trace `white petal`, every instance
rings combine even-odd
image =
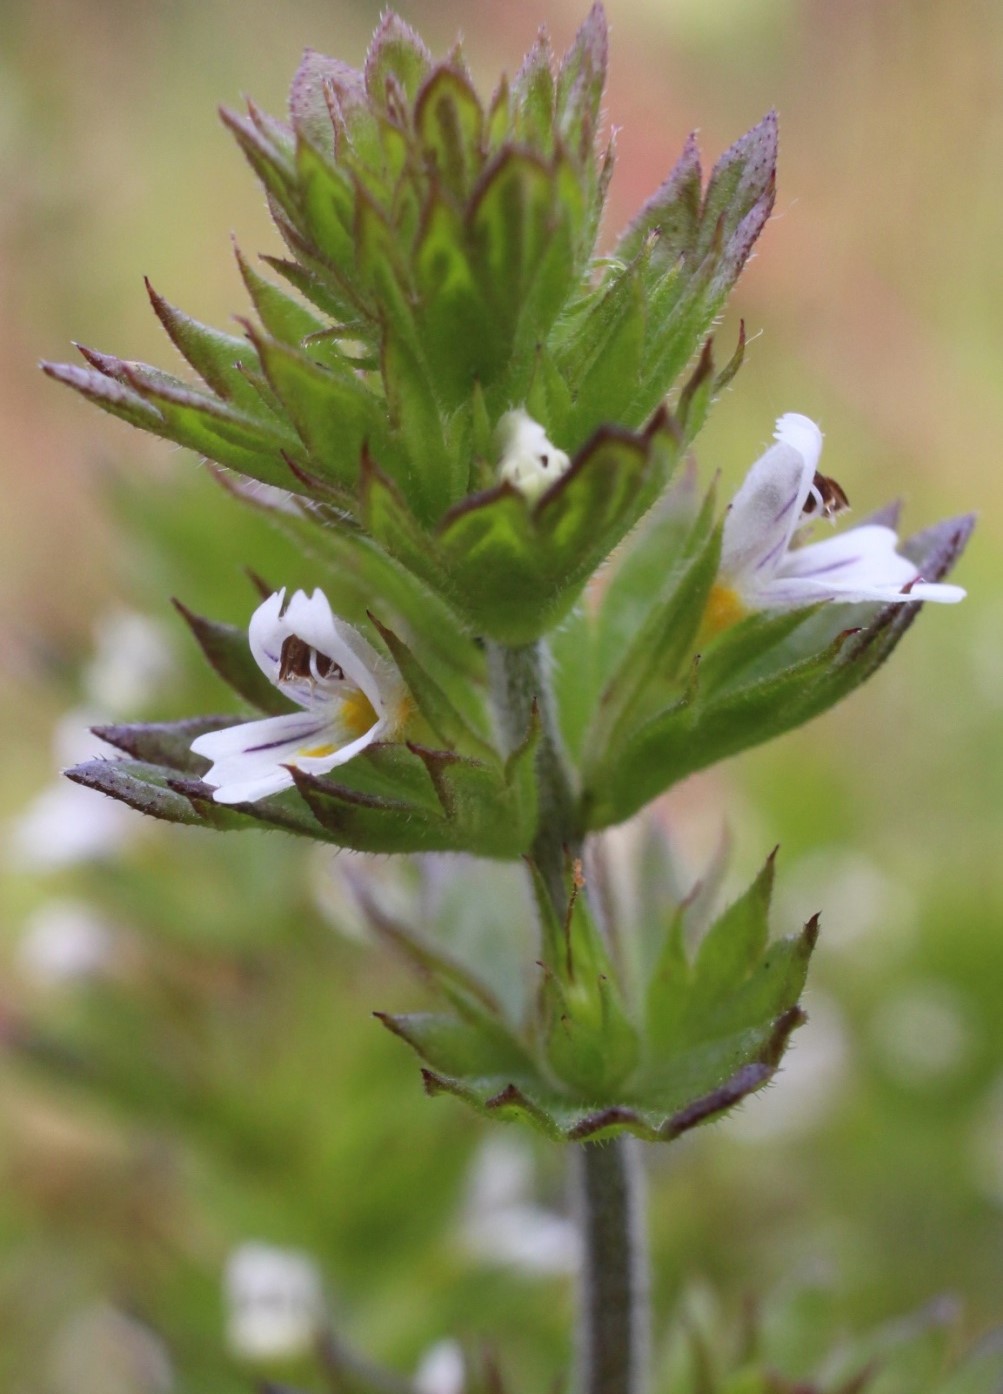
[[[897,552],[898,537],[892,529],[879,525],[870,524],[857,527],[819,542],[806,545],[789,552],[779,569],[779,576],[811,576],[823,581],[830,579],[837,585],[853,580],[870,587],[902,587],[917,577],[918,571],[914,564]]]
[[[897,552],[898,537],[892,529],[880,525],[868,524],[788,553],[773,584],[795,577],[816,589],[815,599],[829,598],[845,602],[878,600],[884,602],[929,600],[952,604],[966,595],[961,587],[921,581],[915,564]]]
[[[276,767],[260,776],[231,781],[213,790],[213,801],[223,804],[253,803],[289,788],[293,786],[293,777],[286,768]]]
[[[313,712],[293,713],[251,722],[199,736],[191,749],[214,762],[202,779],[214,789],[214,801],[222,803],[252,802],[292,786],[289,765],[318,776],[353,758],[388,732],[389,720],[376,720],[368,730],[357,736],[341,719],[341,709],[334,703],[323,721]],[[322,756],[305,753],[320,748],[326,749]]]
[[[803,456],[813,475],[817,469],[823,442],[823,435],[816,423],[806,416],[798,413],[786,413],[776,420],[774,437],[777,442],[790,446]]]
[[[781,563],[798,523],[814,477],[821,449],[822,436],[817,426],[808,418],[789,412],[777,421],[775,443],[754,463],[737,493],[726,516],[723,531],[721,571],[745,593],[745,580],[768,579]]]
[[[549,489],[570,467],[570,457],[550,441],[542,425],[535,421],[522,407],[508,412],[502,417],[498,427],[498,438],[501,449],[498,471],[499,480],[510,484],[532,502]]]
[[[291,743],[298,743],[323,729],[327,722],[319,721],[315,714],[307,712],[285,714],[244,723],[203,734],[192,742],[191,749],[195,753],[217,762],[233,757],[243,757],[255,754],[263,754]]]
[[[282,644],[288,635],[280,618],[285,596],[285,588],[269,596],[255,611],[250,620],[248,635],[252,656],[270,681],[277,683]]]
[[[341,668],[346,678],[364,693],[379,715],[399,696],[399,683],[383,679],[385,666],[379,655],[354,627],[336,618],[324,593],[318,589],[308,596],[302,591],[294,592],[282,614],[283,590],[272,595],[254,613],[249,624],[249,643],[256,662],[269,679],[302,706],[316,709],[327,706],[330,694],[322,688],[294,682],[279,683],[282,645],[294,634],[308,646],[327,656]]]

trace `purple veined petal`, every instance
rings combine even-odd
[[[233,794],[234,788],[262,782],[269,785],[268,793],[287,787],[291,781],[281,766],[294,762],[303,749],[328,744],[342,733],[331,733],[330,724],[308,713],[292,713],[286,715],[243,724],[197,738],[191,749],[214,762],[203,777],[204,782],[213,787],[215,801],[225,803],[243,801],[246,796]]]
[[[278,683],[279,661],[271,662],[276,655],[280,655],[285,640],[294,635],[306,644],[337,663],[349,681],[362,691],[378,713],[383,714],[387,704],[379,677],[383,664],[378,654],[353,627],[335,617],[323,592],[317,589],[310,596],[298,590],[290,598],[283,613],[272,596],[254,613],[249,628],[249,641],[256,660],[272,681],[300,705],[317,711],[326,706],[332,694],[321,686],[314,689],[299,683]]]
[[[926,601],[954,603],[964,598],[966,592],[958,586],[918,581],[911,585],[867,585],[862,580],[851,578],[841,581],[822,577],[801,576],[797,577],[774,577],[760,590],[747,598],[754,608],[773,609],[792,609],[824,602],[849,604],[872,603],[883,605]]]
[[[894,531],[881,525],[866,524],[816,543],[811,543],[788,553],[779,571],[780,576],[816,577],[821,580],[828,578],[838,585],[855,581],[869,588],[899,588],[916,579],[919,574],[915,565],[897,551],[898,539]]]
[[[345,719],[345,704],[329,697],[327,709],[320,718],[315,712],[292,713],[243,724],[198,737],[191,748],[213,762],[203,781],[214,788],[214,801],[222,803],[250,802],[289,787],[293,781],[286,766],[293,766],[318,775],[350,760],[389,731],[390,719],[376,717],[367,729],[359,734],[356,722]]]
[[[721,571],[739,584],[746,578],[754,585],[767,578],[780,565],[798,525],[813,479],[821,450],[822,434],[809,418],[790,412],[777,421],[774,442],[753,465],[734,498],[725,519],[723,532]]]
[[[201,735],[192,744],[191,749],[195,753],[217,762],[234,756],[241,757],[256,753],[267,753],[290,743],[308,739],[326,727],[328,721],[319,721],[315,714],[307,712],[295,712],[243,723]]]
[[[272,683],[277,685],[282,644],[288,635],[283,626],[281,616],[285,598],[284,588],[270,595],[254,612],[249,623],[248,634],[249,646],[256,663]]]

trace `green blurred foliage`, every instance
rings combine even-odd
[[[906,497],[908,530],[967,507],[981,509],[980,532],[958,578],[972,593],[961,610],[928,614],[878,681],[817,723],[681,788],[660,812],[689,879],[708,857],[727,818],[736,888],[780,841],[777,930],[787,934],[823,910],[805,1027],[779,1080],[735,1118],[650,1157],[657,1311],[667,1315],[695,1274],[712,1281],[733,1313],[745,1294],[826,1267],[843,1321],[859,1329],[953,1289],[963,1295],[969,1334],[998,1321],[1003,1277],[1003,946],[1000,531],[996,455],[1002,430],[1000,296],[1003,13],[989,0],[952,3],[801,0],[610,0],[613,43],[609,113],[621,130],[607,239],[657,184],[693,126],[709,159],[775,104],[782,132],[778,207],[720,333],[730,345],[743,315],[752,339],[743,369],[700,440],[700,466],[736,483],[783,409],[807,411],[828,431],[825,461],[862,516],[892,496]],[[0,1382],[31,1394],[54,1394],[45,1354],[65,1317],[101,1295],[138,1314],[166,1337],[184,1390],[246,1390],[249,1376],[224,1353],[220,1270],[233,1244],[255,1237],[308,1249],[324,1268],[340,1330],[403,1369],[438,1335],[495,1342],[503,1364],[535,1388],[564,1360],[570,1295],[565,1278],[527,1276],[467,1255],[457,1237],[458,1194],[481,1129],[452,1100],[425,1101],[410,1059],[368,1016],[413,1005],[413,992],[369,950],[338,937],[317,907],[305,851],[270,834],[230,840],[153,827],[119,861],[44,876],[12,871],[1,893],[0,1033],[30,1018],[38,1049],[0,1065]],[[34,359],[61,356],[70,337],[174,366],[141,290],[141,273],[204,320],[222,325],[244,299],[226,241],[234,229],[246,251],[277,250],[254,183],[214,121],[214,106],[246,91],[277,110],[304,44],[359,60],[378,4],[10,0],[1,6],[0,207],[0,394],[6,497],[0,536],[0,638],[9,662],[0,707],[8,735],[1,809],[11,816],[51,777],[50,729],[61,710],[81,701],[79,670],[105,606],[124,602],[169,626],[176,669],[140,714],[155,719],[232,706],[168,607],[168,596],[241,624],[255,602],[243,566],[291,586],[310,584],[309,566],[218,489],[191,457],[156,446],[35,379]],[[55,992],[30,987],[17,958],[24,923],[54,894],[91,900],[125,935],[113,983]],[[581,18],[581,5],[416,0],[399,8],[440,49],[460,26],[480,81],[516,63],[543,19],[561,48]],[[560,1202],[559,1157],[539,1153],[539,1184]],[[110,509],[109,462],[134,484]]]

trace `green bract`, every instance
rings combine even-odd
[[[289,257],[266,259],[286,285],[264,278],[237,254],[256,316],[240,338],[199,324],[150,289],[154,310],[199,382],[85,349],[86,367],[48,365],[48,371],[113,413],[242,475],[289,492],[297,507],[359,548],[369,542],[445,601],[469,633],[513,645],[531,643],[567,613],[587,580],[653,502],[740,353],[720,380],[700,372],[679,403],[679,427],[662,415],[662,404],[717,316],[773,205],[776,123],[771,114],[720,159],[705,190],[692,138],[674,171],[607,257],[595,257],[595,238],[614,157],[599,141],[607,49],[606,18],[596,4],[559,64],[542,36],[511,83],[503,80],[488,104],[475,93],[460,47],[436,61],[412,29],[391,12],[380,23],[361,71],[308,50],[292,84],[287,121],[276,120],[250,104],[248,114],[223,116],[262,183]],[[574,464],[537,502],[497,479],[496,425],[507,411],[524,407]]]
[[[544,929],[540,987],[534,1019],[520,1025],[508,1020],[486,986],[451,959],[431,952],[422,936],[369,903],[373,925],[419,969],[441,1000],[439,1011],[380,1018],[420,1054],[427,1091],[451,1093],[492,1118],[521,1120],[552,1137],[584,1142],[626,1131],[649,1140],[669,1140],[728,1109],[771,1079],[793,1031],[805,1019],[797,1004],[818,930],[814,919],[797,936],[768,944],[768,914],[773,878],[773,857],[749,890],[707,928],[705,897],[671,908],[647,906],[643,935],[655,948],[641,990],[626,981],[576,884],[571,888],[564,917],[557,915],[541,881],[537,882],[538,905]]]

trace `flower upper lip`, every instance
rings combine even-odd
[[[898,539],[893,529],[877,523],[864,524],[817,543],[794,545],[811,498],[827,512],[817,470],[823,439],[817,424],[801,414],[789,413],[777,419],[774,442],[750,469],[726,516],[722,535],[721,584],[732,589],[748,609],[794,608],[824,601],[897,603],[929,600],[951,603],[966,595],[961,587],[924,581],[914,564],[897,551]],[[807,510],[808,521],[818,516],[818,508]],[[846,498],[837,485],[838,499]]]

